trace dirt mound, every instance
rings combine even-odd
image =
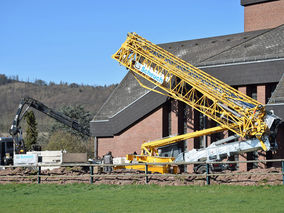
[[[253,169],[248,172],[241,173],[238,171],[228,171],[220,173],[211,177],[211,184],[224,184],[247,185],[263,185],[268,184],[273,185],[282,184],[282,180],[281,169],[273,167],[266,169]],[[41,180],[42,183],[54,183],[63,184],[68,183],[83,182],[87,183],[90,182],[89,169],[88,167],[62,167],[51,170],[43,170]],[[101,171],[94,175],[93,180],[93,184],[116,184],[120,185],[131,184],[145,184],[146,179],[144,172],[133,170],[116,170],[109,173],[105,173]],[[206,179],[205,175],[193,176],[192,174],[184,173],[180,175],[162,175],[150,174],[148,177],[148,183],[162,185],[206,185]],[[28,183],[37,182],[37,174],[38,172],[36,168],[8,168],[4,170],[0,170],[0,183],[8,183],[12,182],[19,183]]]

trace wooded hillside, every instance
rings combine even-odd
[[[63,106],[72,105],[81,105],[93,115],[94,115],[110,94],[116,85],[104,86],[91,86],[62,83],[58,84],[52,83],[47,83],[41,80],[37,80],[33,83],[17,81],[19,80],[14,77],[12,79],[0,74],[0,136],[7,133],[13,120],[20,101],[25,96],[29,96],[38,100],[48,106],[57,110]],[[54,121],[47,116],[34,110],[38,124],[39,131],[47,131],[51,123]]]

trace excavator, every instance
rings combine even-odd
[[[127,155],[126,159],[132,162],[144,163],[164,163],[161,165],[149,165],[148,171],[160,173],[178,173],[177,166],[172,166],[165,164],[172,162],[191,162],[204,161],[209,162],[222,160],[236,154],[260,150],[268,151],[277,149],[276,136],[281,119],[271,111],[266,111],[265,106],[253,99],[187,62],[174,55],[133,32],[128,34],[126,40],[112,57],[129,70],[141,86],[147,89],[160,94],[185,103],[217,123],[218,125],[214,127],[181,135],[170,137],[148,142],[142,144],[140,155],[135,154]],[[232,131],[235,135],[229,137],[212,143],[208,147],[201,149],[194,149],[179,154],[176,158],[172,157],[162,157],[159,149],[164,146],[193,138],[212,134],[226,131]],[[146,166],[142,164],[125,167],[128,169],[144,170]],[[150,88],[144,84],[139,80],[139,76],[151,82],[154,86]]]
[[[14,145],[14,153],[17,154],[25,154],[27,150],[26,149],[24,141],[22,135],[22,131],[20,125],[20,123],[23,118],[25,114],[29,109],[31,107],[43,113],[61,123],[62,123],[71,128],[86,136],[90,136],[90,134],[89,129],[85,127],[80,124],[75,120],[64,114],[56,111],[48,107],[39,101],[30,97],[27,96],[22,99],[21,100],[19,105],[17,111],[10,129],[9,128],[9,132],[12,137]],[[24,109],[24,108],[25,106],[28,106]]]

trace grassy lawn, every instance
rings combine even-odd
[[[169,186],[147,185],[127,185],[123,186],[111,185],[68,184],[66,185],[44,184],[40,185],[32,184],[9,184],[5,185],[0,185],[0,212],[25,212],[34,213],[38,212],[42,213],[47,212],[127,212],[190,212],[250,212],[284,212],[284,186],[227,186],[223,185],[205,186]]]

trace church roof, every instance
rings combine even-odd
[[[232,86],[237,85],[260,84],[278,82],[284,72],[284,24],[276,28],[221,36],[199,39],[159,44],[159,46],[205,71],[224,82]],[[167,97],[163,96],[142,88],[134,78],[131,73],[127,73],[125,77],[113,92],[95,116],[91,124],[91,131],[94,136],[103,137],[112,136],[120,132],[160,106],[167,101]],[[154,87],[148,81],[141,79],[148,87]]]

